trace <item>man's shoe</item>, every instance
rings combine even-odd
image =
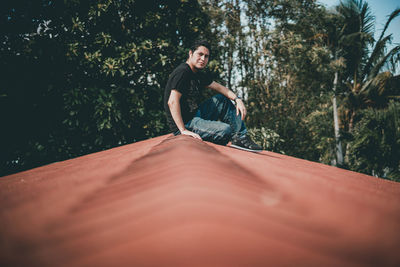
[[[258,152],[262,151],[262,147],[261,147],[255,143],[246,135],[242,137],[233,137],[231,143],[231,147],[232,147],[243,150],[254,152]]]

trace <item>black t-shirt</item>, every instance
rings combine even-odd
[[[211,76],[201,72],[194,73],[191,69],[187,63],[182,63],[172,72],[167,83],[164,94],[164,106],[169,127],[172,132],[178,131],[178,128],[175,123],[170,112],[168,104],[168,100],[172,89],[179,91],[182,95],[180,99],[181,113],[183,121],[185,124],[193,118],[198,108],[201,101],[201,92],[204,88],[212,83],[212,79]]]

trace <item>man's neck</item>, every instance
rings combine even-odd
[[[192,71],[192,72],[196,73],[198,70],[198,69],[188,63],[188,61],[186,61],[186,63],[190,68]]]

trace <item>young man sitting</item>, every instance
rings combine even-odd
[[[246,115],[246,109],[244,103],[234,92],[211,79],[211,77],[200,71],[205,68],[210,58],[211,50],[209,43],[205,41],[196,41],[190,49],[188,58],[186,62],[181,64],[171,73],[165,89],[164,98],[164,106],[166,113],[168,123],[171,130],[175,135],[181,134],[191,136],[195,138],[212,142],[217,144],[226,145],[230,140],[232,147],[255,152],[263,150],[260,146],[256,144],[248,137],[246,128],[243,121]],[[199,102],[201,91],[205,88],[210,88],[220,93],[202,103]],[[236,106],[231,102],[235,102]]]

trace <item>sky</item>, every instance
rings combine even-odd
[[[376,20],[375,27],[375,39],[379,38],[379,36],[387,20],[387,16],[391,14],[395,9],[400,7],[400,0],[366,0],[370,6],[372,14],[374,15]],[[386,35],[392,33],[393,35],[392,43],[400,43],[400,16],[399,16],[392,21],[389,28],[386,31]],[[327,8],[338,5],[340,2],[340,0],[319,0],[320,3],[324,4]]]

